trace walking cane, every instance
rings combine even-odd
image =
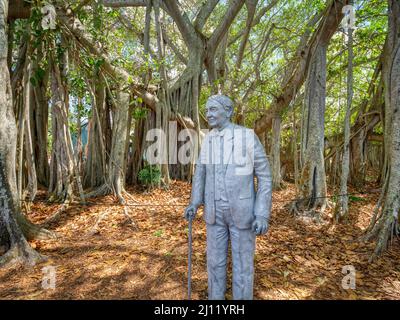
[[[192,215],[189,214],[189,218],[188,235],[188,300],[191,300],[191,275],[192,257],[192,223],[193,219]]]

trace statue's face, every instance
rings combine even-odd
[[[209,126],[212,128],[219,128],[224,127],[224,126],[229,120],[230,116],[228,111],[218,102],[214,100],[209,100],[206,104],[206,115],[208,122]]]

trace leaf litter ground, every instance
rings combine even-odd
[[[49,229],[57,233],[58,239],[29,242],[35,249],[49,259],[45,262],[29,269],[16,266],[0,270],[0,299],[186,299],[187,287],[187,223],[183,218],[184,206],[175,206],[179,204],[187,204],[190,198],[191,185],[184,182],[173,182],[168,190],[158,189],[145,193],[139,187],[128,190],[136,202],[150,204],[144,207],[128,206],[128,213],[136,224],[134,229],[123,212],[123,207],[118,205],[107,206],[101,203],[116,203],[112,196],[90,199],[91,205],[85,206],[74,204],[65,211],[59,220],[50,225]],[[389,249],[378,261],[367,263],[375,244],[356,241],[367,226],[379,194],[367,194],[358,196],[356,201],[351,202],[350,217],[347,223],[336,225],[329,222],[332,209],[326,212],[325,223],[317,224],[290,215],[286,207],[287,200],[295,198],[294,186],[290,184],[283,190],[274,192],[270,229],[267,235],[258,238],[255,259],[254,299],[400,299],[400,245],[397,239]],[[204,220],[197,218],[193,226],[193,246],[192,299],[207,299],[207,282],[205,244],[206,237]],[[28,215],[33,222],[41,223],[57,210],[58,205],[50,205],[44,202],[45,194],[41,193]],[[356,289],[343,289],[342,282],[345,275],[342,271],[344,266],[354,266],[356,273]],[[55,289],[43,289],[42,284],[46,266],[54,266],[56,271]],[[94,235],[91,231],[99,215],[107,212]],[[227,298],[231,298],[231,283],[229,279]],[[154,206],[158,204],[171,204],[171,206]]]

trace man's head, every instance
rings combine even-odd
[[[211,128],[221,128],[225,126],[229,122],[233,114],[233,104],[232,100],[228,97],[224,95],[213,95],[207,100],[206,107],[206,115],[208,123]]]

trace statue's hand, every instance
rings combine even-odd
[[[196,215],[197,211],[197,206],[196,206],[192,204],[190,204],[185,210],[184,217],[186,220],[190,220],[188,219],[190,218],[194,219]]]
[[[268,231],[268,227],[269,227],[267,219],[266,219],[262,217],[256,216],[256,218],[252,225],[252,230],[257,234],[255,235],[260,235],[264,234]]]

